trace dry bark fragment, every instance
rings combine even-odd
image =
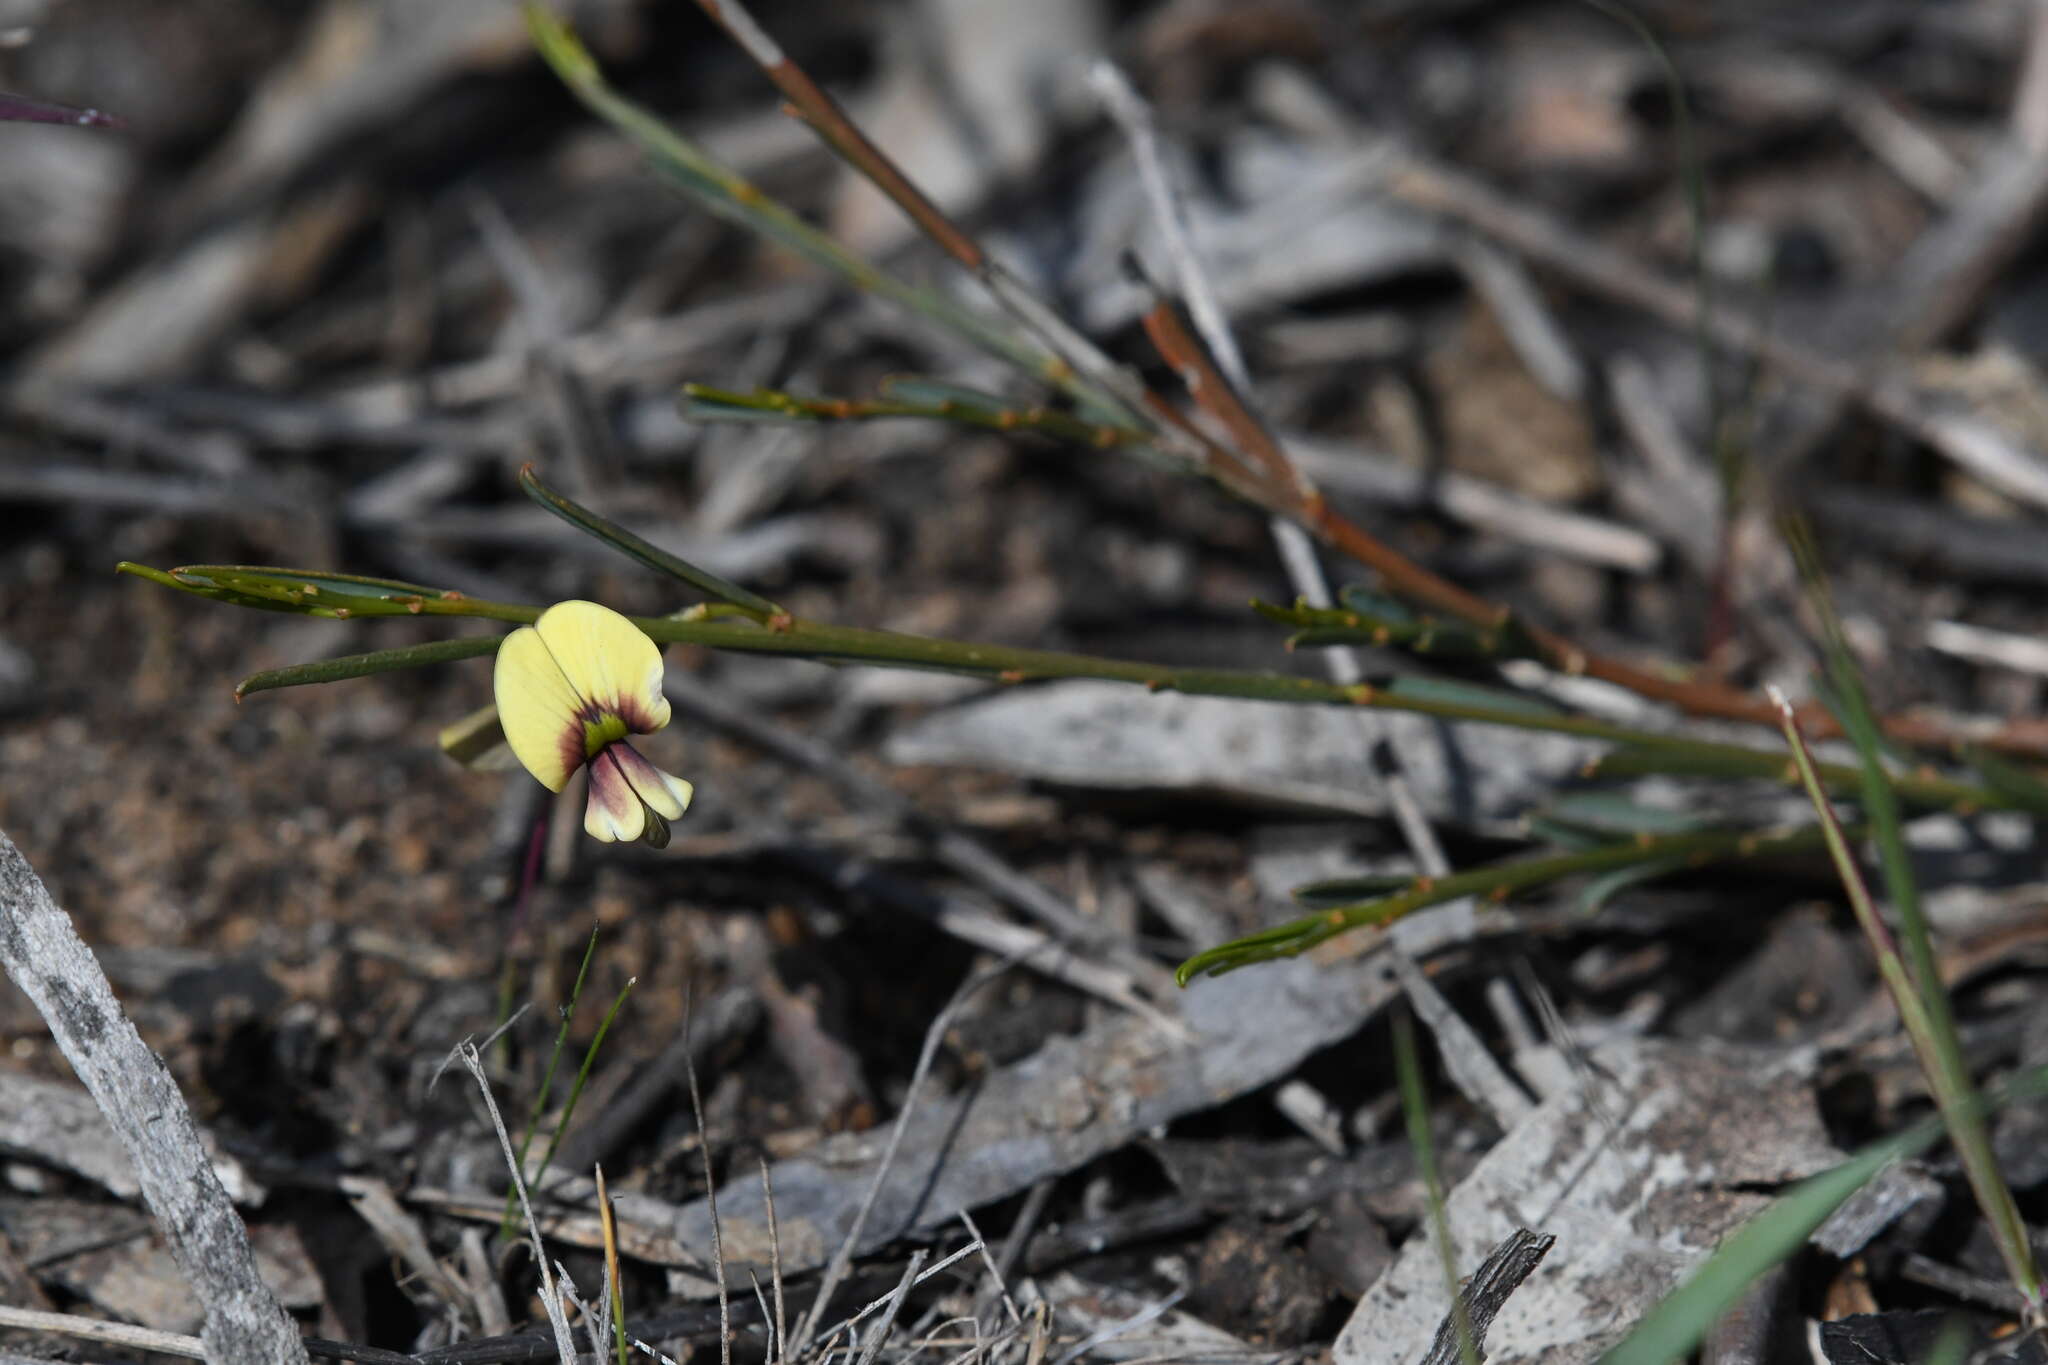
[[[92,953],[11,840],[0,832],[0,963],[48,1022],[55,1039],[127,1149],[142,1191],[207,1318],[201,1336],[210,1360],[283,1362],[306,1359],[297,1328],[259,1277],[247,1232],[221,1184],[173,1080],[123,1012]]]

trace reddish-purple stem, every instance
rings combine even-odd
[[[126,126],[119,117],[97,109],[77,107],[0,92],[0,121],[10,121],[106,128],[120,128]]]

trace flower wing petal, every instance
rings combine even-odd
[[[664,669],[659,648],[624,616],[598,604],[577,599],[557,603],[542,614],[534,626],[578,696],[620,716],[633,733],[652,733],[669,723],[670,706],[662,692]]]
[[[604,842],[629,842],[640,838],[646,826],[646,808],[614,758],[615,746],[611,746],[594,757],[589,766],[589,789],[585,817],[585,829],[590,836]]]
[[[515,757],[548,789],[560,792],[572,772],[583,763],[583,729],[578,713],[582,703],[540,634],[533,627],[521,627],[505,639],[497,651],[494,672],[494,693],[502,728]]]
[[[623,741],[608,746],[605,752],[616,764],[641,801],[662,817],[670,820],[679,819],[689,804],[693,794],[693,785],[659,768]]]

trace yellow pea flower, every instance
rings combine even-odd
[[[622,615],[595,603],[571,599],[547,608],[533,625],[513,631],[498,648],[493,686],[501,724],[512,752],[542,785],[559,792],[579,766],[590,767],[585,830],[601,841],[643,839],[656,848],[668,844],[668,821],[680,818],[692,798],[692,785],[656,767],[626,742],[626,735],[653,733],[669,723],[670,706],[662,692],[663,664],[658,646]]]

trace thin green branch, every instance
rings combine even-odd
[[[1823,845],[1820,829],[1811,826],[1779,831],[1704,831],[1661,836],[1648,835],[1595,848],[1491,864],[1439,878],[1412,877],[1406,890],[1353,904],[1325,909],[1206,950],[1182,963],[1175,974],[1182,986],[1201,975],[1218,975],[1260,962],[1296,956],[1339,935],[1367,927],[1382,927],[1421,909],[1471,896],[1503,901],[1513,895],[1574,876],[1661,862],[1677,866],[1697,866],[1711,861],[1809,851]]]
[[[859,663],[959,673],[1011,684],[1061,679],[1095,679],[1188,694],[1273,702],[1362,706],[1460,721],[1572,735],[1625,748],[1588,766],[1588,773],[1660,771],[1797,781],[1782,755],[1566,714],[1512,693],[1435,680],[1397,679],[1385,685],[1339,683],[1259,671],[1178,667],[1087,655],[956,641],[776,616],[765,622],[709,619],[695,609],[681,616],[628,618],[657,642],[842,663]],[[315,588],[306,572],[198,565],[162,571],[125,563],[121,569],[168,587],[245,606],[341,618],[416,616],[472,617],[529,625],[543,608],[426,590],[350,597],[345,607]],[[265,672],[244,680],[240,693],[326,681],[481,655],[496,647],[493,640],[468,639],[346,657]],[[1895,791],[1912,805],[1965,811],[1992,808],[2042,810],[2039,793],[1974,785],[1926,773],[1897,778]],[[1818,769],[1829,788],[1854,791],[1862,780],[1854,767],[1831,764]]]

